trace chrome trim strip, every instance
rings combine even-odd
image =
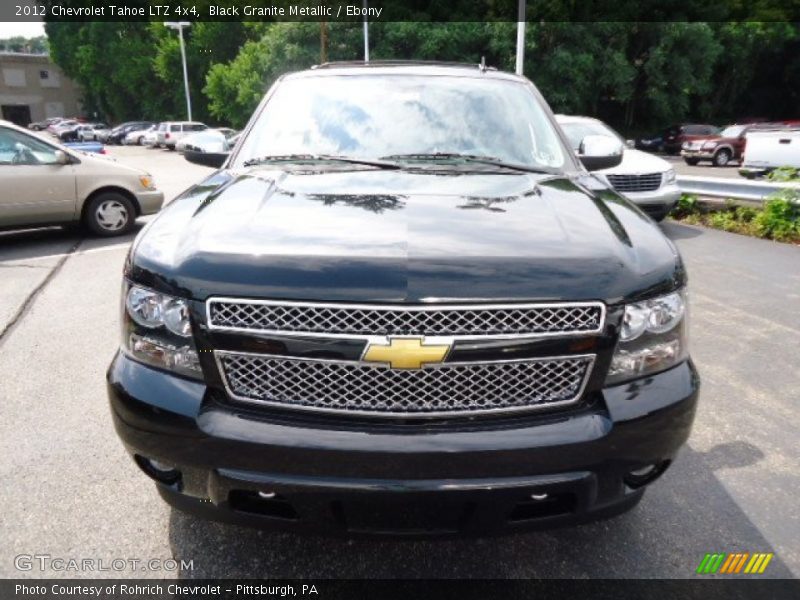
[[[542,338],[579,336],[601,334],[605,326],[607,310],[605,303],[597,301],[549,303],[455,304],[430,304],[426,305],[380,304],[325,303],[306,301],[289,301],[233,298],[229,297],[211,297],[206,300],[206,326],[213,331],[225,331],[249,334],[260,334],[298,337],[359,340],[368,341],[387,337],[381,335],[309,332],[247,328],[214,325],[211,321],[211,304],[215,302],[224,302],[272,306],[296,306],[314,308],[349,309],[358,310],[387,310],[415,312],[420,311],[459,310],[549,309],[595,307],[600,309],[600,320],[597,328],[577,331],[472,335],[454,335],[442,336],[454,341],[463,340],[535,339]],[[395,335],[409,337],[437,337],[410,333]]]
[[[386,411],[343,410],[299,405],[263,400],[257,400],[235,394],[230,387],[221,358],[225,356],[240,356],[293,361],[328,363],[379,369],[390,369],[378,363],[364,363],[356,361],[297,357],[271,354],[214,350],[214,356],[217,368],[229,397],[237,401],[262,406],[269,406],[296,411],[304,411],[328,414],[366,416],[376,418],[386,417],[412,419],[423,419],[433,417],[461,417],[475,415],[498,414],[540,411],[555,407],[563,407],[580,403],[594,368],[596,358],[596,354],[566,355],[505,360],[440,363],[432,365],[423,365],[422,369],[438,369],[456,366],[472,366],[490,364],[538,362],[583,359],[589,361],[581,384],[574,398],[568,400],[542,403],[534,405],[491,409],[418,412],[407,413]]]

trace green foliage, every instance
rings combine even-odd
[[[758,214],[754,220],[758,233],[764,237],[781,241],[800,240],[800,192],[793,190],[786,190],[775,195],[765,203],[763,210]]]
[[[40,36],[32,38],[27,38],[20,36],[15,36],[4,39],[0,39],[0,52],[11,52],[35,54],[46,54],[48,51],[48,42],[46,36]]]
[[[789,118],[800,104],[800,24],[776,17],[754,22],[752,15],[773,15],[777,9],[762,3],[722,5],[675,1],[691,20],[671,22],[654,16],[668,11],[661,0],[640,0],[638,4],[620,2],[620,14],[633,10],[649,17],[647,22],[591,20],[591,10],[582,3],[556,3],[551,0],[529,0],[524,73],[533,80],[556,112],[596,115],[629,134],[650,133],[672,123],[697,119],[721,124],[744,117]],[[241,127],[271,84],[284,72],[308,67],[324,60],[360,60],[363,56],[362,23],[334,22],[324,25],[318,22],[196,22],[185,32],[188,66],[195,118],[213,118]],[[159,23],[62,23],[47,23],[52,57],[84,88],[88,109],[113,120],[137,117],[165,118],[185,115],[178,34]],[[514,70],[517,24],[503,21],[424,22],[436,8],[426,2],[412,2],[404,9],[415,21],[370,22],[370,52],[373,59],[451,60],[478,64],[481,58],[503,70]],[[450,17],[486,6],[502,11],[503,3],[468,0],[448,6]]]
[[[776,240],[776,241],[800,243],[800,190],[784,190],[767,200],[762,208],[736,204],[730,199],[722,210],[702,206],[696,197],[689,195],[683,195],[670,216],[687,223],[703,225],[730,232]]]
[[[687,194],[682,194],[678,202],[671,212],[671,216],[675,218],[683,218],[690,215],[699,214],[701,211],[701,206],[699,200],[695,195]]]
[[[775,182],[785,182],[800,181],[800,170],[792,167],[785,166],[772,170],[767,176],[767,180]]]

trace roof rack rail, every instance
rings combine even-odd
[[[496,67],[486,66],[482,58],[482,63],[467,63],[451,61],[406,60],[375,60],[365,61],[361,60],[345,61],[331,61],[312,66],[311,69],[345,68],[350,67],[365,67],[406,66],[441,66],[485,70],[497,71]]]

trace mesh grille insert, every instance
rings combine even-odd
[[[399,370],[364,364],[291,358],[278,356],[217,352],[217,358],[229,392],[236,399],[289,407],[379,415],[425,416],[437,414],[476,413],[567,404],[578,401],[594,360],[593,355],[478,364],[454,363],[414,370]]]
[[[391,307],[376,305],[343,305],[264,302],[241,300],[213,299],[208,302],[208,317],[211,328],[225,329],[303,333],[323,335],[426,335],[477,336],[586,333],[600,332],[604,314],[602,303],[547,305],[468,306],[414,307]]]

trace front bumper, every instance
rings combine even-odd
[[[156,190],[149,191],[137,192],[136,197],[141,211],[140,215],[148,215],[156,213],[160,211],[163,205],[164,200],[164,196],[163,192]]]
[[[660,374],[602,390],[602,398],[581,410],[463,423],[398,424],[332,421],[313,416],[267,415],[251,408],[230,405],[207,385],[162,373],[118,353],[108,372],[108,392],[116,429],[130,454],[168,464],[181,472],[179,480],[157,484],[164,499],[179,508],[217,520],[344,535],[377,534],[410,535],[484,534],[588,521],[625,511],[638,501],[643,489],[627,480],[631,471],[655,464],[659,475],[689,436],[700,382],[690,361]]]
[[[658,219],[665,217],[674,208],[681,196],[681,192],[676,183],[664,185],[658,189],[651,192],[620,192],[628,199],[649,215]]]
[[[714,151],[695,150],[691,150],[681,149],[680,155],[684,158],[694,159],[701,160],[713,160],[714,155]]]

